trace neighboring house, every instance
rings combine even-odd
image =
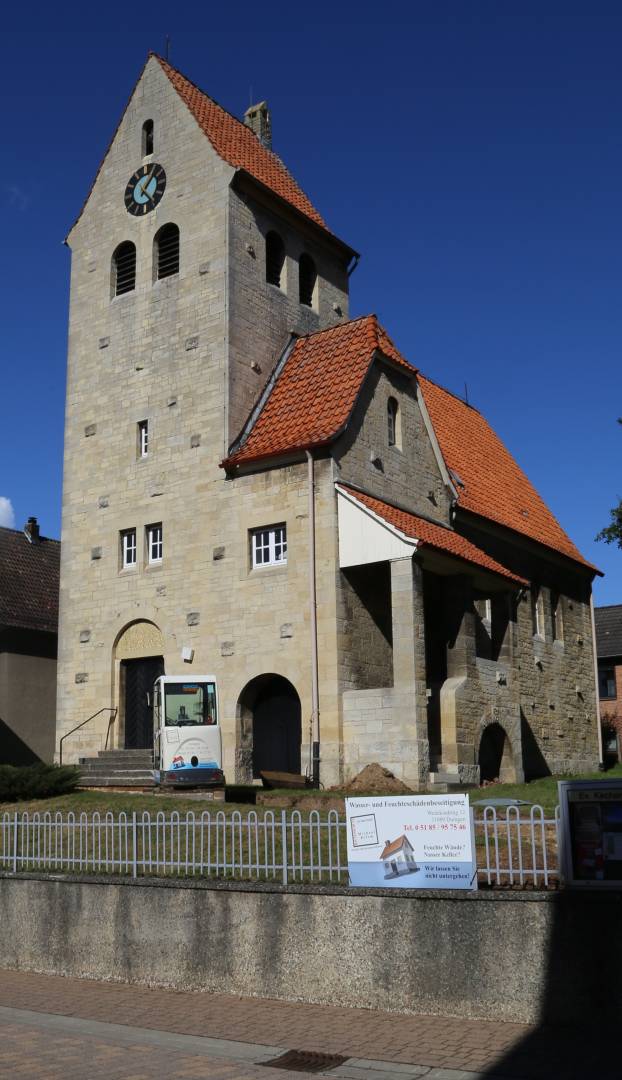
[[[54,751],[56,708],[56,673],[60,548],[58,541],[40,536],[36,518],[30,518],[22,531],[0,527],[0,763],[17,765],[53,760]]]
[[[148,691],[157,673],[217,676],[226,778],[248,783],[265,769],[310,772],[326,786],[346,781],[371,761],[381,762],[414,788],[594,768],[599,760],[590,602],[595,568],[585,561],[481,413],[411,366],[373,315],[349,320],[349,279],[358,257],[327,225],[270,146],[270,120],[265,102],[237,120],[162,59],[150,54],[70,236],[72,263],[64,477],[57,737],[104,708],[118,709],[109,745],[134,749],[149,741]],[[97,751],[107,743],[108,714],[103,713],[65,742],[66,761]]]
[[[601,722],[603,728],[604,748],[607,755],[619,758],[622,741],[622,604],[598,607],[594,609],[596,636],[596,646],[598,662],[598,680],[600,704]]]
[[[418,868],[414,858],[414,850],[406,834],[393,841],[386,841],[384,849],[379,857],[384,863],[385,872],[383,877],[392,878],[404,874],[415,872]]]

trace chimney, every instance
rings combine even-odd
[[[262,102],[249,106],[244,115],[244,122],[254,133],[258,138],[264,147],[270,150],[272,145],[271,134],[271,120],[267,102],[262,100]]]
[[[40,539],[40,532],[38,523],[36,517],[29,517],[27,522],[24,527],[24,533],[31,544],[37,544]]]

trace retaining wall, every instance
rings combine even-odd
[[[284,889],[273,885],[222,884],[182,881],[59,878],[1,874],[0,879],[0,965],[14,969],[162,986],[406,1012],[564,1023],[620,1016],[622,1008],[622,923],[622,893],[422,893],[352,890],[316,886]]]

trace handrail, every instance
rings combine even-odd
[[[95,713],[77,725],[63,736],[61,738],[59,742],[59,764],[62,765],[63,757],[63,744],[64,740],[74,733],[100,714],[107,711],[112,713],[108,726],[105,746],[107,748],[110,729],[116,718],[118,710],[116,707],[102,707]]]

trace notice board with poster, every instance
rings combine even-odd
[[[565,885],[602,888],[622,885],[622,780],[559,781],[558,787],[561,816],[560,829],[561,867],[562,877]]]
[[[467,796],[463,794],[447,795],[353,797],[346,800],[349,883],[354,886],[420,889],[426,888],[476,889],[477,883],[472,817]]]

